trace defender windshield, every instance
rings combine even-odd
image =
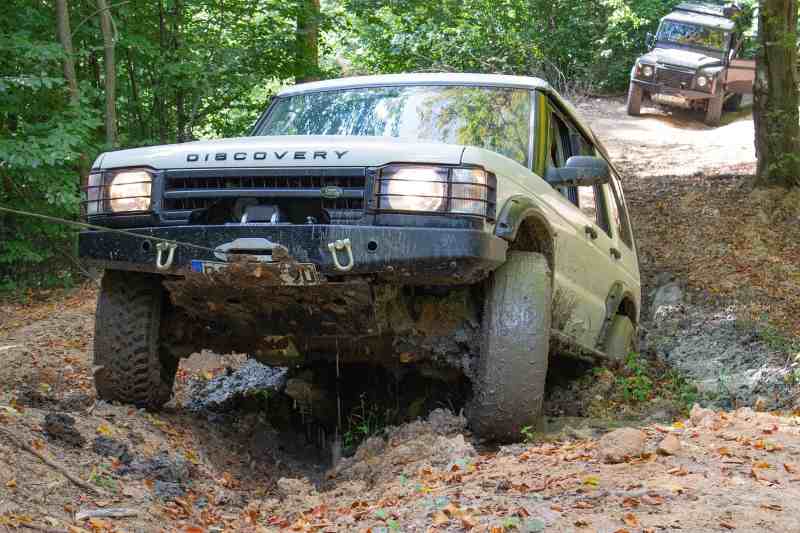
[[[658,31],[657,37],[657,41],[672,43],[692,47],[699,47],[716,50],[724,51],[727,46],[727,33],[722,30],[705,26],[668,20],[662,23]]]
[[[267,119],[255,133],[259,135],[327,135],[393,137],[429,142],[469,145],[489,149],[527,166],[531,109],[531,96],[528,90],[511,88],[456,86],[392,86],[388,87],[357,88],[292,95],[278,100]]]

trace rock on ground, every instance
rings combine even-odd
[[[613,431],[607,434],[600,439],[598,443],[598,449],[601,457],[604,462],[612,464],[621,463],[628,459],[641,456],[645,449],[647,439],[647,435],[643,432],[633,428],[622,428]]]
[[[681,450],[682,446],[680,440],[674,435],[669,434],[661,442],[658,447],[658,451],[660,454],[669,456],[678,454]]]

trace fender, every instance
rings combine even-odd
[[[529,198],[523,195],[516,195],[509,198],[504,205],[497,220],[495,231],[495,235],[509,242],[513,242],[516,238],[520,227],[527,218],[535,217],[539,220],[546,226],[551,239],[555,236],[553,231],[546,217],[540,208]]]

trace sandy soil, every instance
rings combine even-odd
[[[592,99],[580,100],[577,104],[578,110],[589,122],[597,135],[609,151],[615,163],[630,174],[640,177],[671,175],[680,176],[691,175],[708,169],[733,168],[752,171],[755,161],[754,128],[751,114],[746,102],[741,112],[724,114],[722,127],[714,128],[702,124],[702,117],[698,112],[662,107],[643,107],[642,117],[631,117],[626,114],[624,99]]]

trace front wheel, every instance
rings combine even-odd
[[[629,88],[627,103],[627,113],[631,116],[640,116],[644,92],[641,86],[631,82]]]
[[[502,442],[507,442],[519,439],[522,428],[537,425],[541,415],[547,372],[551,319],[552,283],[546,258],[542,254],[526,252],[510,252],[506,263],[491,276],[486,292],[482,330],[483,341],[474,383],[474,396],[466,412],[472,428],[479,436]]]
[[[704,123],[709,126],[715,127],[720,125],[723,110],[724,100],[723,96],[709,98],[707,102],[707,108]]]
[[[94,345],[94,380],[98,398],[157,410],[171,399],[174,381],[178,364],[176,358],[170,356],[161,348],[160,331],[164,293],[159,277],[147,274],[109,270],[104,273],[97,306]]]

